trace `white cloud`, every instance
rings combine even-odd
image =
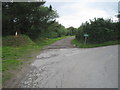
[[[60,23],[66,27],[75,26],[73,27],[78,27],[83,23],[86,21],[89,21],[89,19],[99,18],[103,17],[104,18],[112,18],[113,20],[117,20],[113,14],[111,17],[111,13],[114,14],[115,10],[112,10],[111,12],[111,8],[110,10],[108,6],[105,10],[104,7],[104,5],[99,6],[99,9],[94,3],[93,7],[89,6],[91,3],[92,1],[92,3],[97,2],[118,2],[118,0],[70,0],[69,1],[69,3],[66,3],[68,0],[65,0],[61,3],[59,3],[63,0],[47,0],[49,1],[53,1],[53,6],[56,10],[57,8],[57,11],[60,17],[56,20]],[[111,5],[110,7],[112,8]],[[57,1],[58,3],[56,3]],[[65,2],[64,4],[63,2],[64,2]],[[55,3],[55,7],[54,6]],[[109,5],[108,3],[107,5]],[[57,4],[57,7],[56,5]]]
[[[90,20],[88,19],[92,19],[96,17],[104,17],[105,18],[110,17],[107,13],[106,11],[98,9],[87,7],[87,2],[84,1],[84,2],[81,3],[83,4],[79,3],[75,3],[71,5],[65,6],[61,8],[62,10],[67,9],[69,9],[73,11],[73,10],[75,11],[70,13],[72,14],[66,15],[61,15],[59,19],[57,20],[66,27],[72,26],[77,27],[78,27],[84,22]]]
[[[45,0],[48,2],[80,2],[84,1],[87,2],[85,1],[90,2],[118,2],[120,0]]]

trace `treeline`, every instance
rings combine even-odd
[[[120,29],[120,23],[114,22],[110,19],[106,19],[106,20],[102,18],[94,18],[94,20],[90,20],[89,22],[86,22],[79,27],[76,34],[76,39],[80,41],[84,41],[85,39],[84,34],[88,34],[87,41],[89,43],[102,43],[104,42],[117,40],[119,39],[120,41],[120,32],[119,27]]]
[[[2,31],[3,29],[2,34],[3,36],[14,35],[17,30],[18,34],[23,34],[27,35],[32,39],[36,39],[40,37],[44,37],[53,38],[59,37],[67,35],[73,35],[73,33],[72,33],[74,28],[72,27],[71,27],[67,29],[62,25],[57,22],[56,23],[56,18],[58,18],[59,17],[57,13],[58,12],[54,10],[51,5],[49,7],[45,6],[44,7],[45,2],[3,2],[2,5],[2,25],[3,23]]]
[[[82,41],[84,41],[84,34],[88,34],[87,42],[90,43],[100,43],[113,40],[117,40],[120,39],[119,33],[120,35],[119,27],[120,29],[120,23],[114,22],[110,19],[104,20],[106,19],[100,18],[96,18],[93,20],[91,20],[88,22],[83,23],[79,28],[76,28],[72,27],[66,28],[62,25],[57,22],[56,20],[59,16],[56,10],[55,11],[51,5],[48,7],[44,5],[46,3],[44,2],[2,2],[2,35],[4,36],[15,35],[16,30],[18,33],[18,35],[23,34],[27,35],[28,36],[32,39],[35,39],[43,37],[52,38],[60,37],[68,35],[76,35],[76,39]],[[118,17],[119,19],[119,14]]]
[[[3,13],[2,13],[3,18],[2,23],[3,21],[3,36],[12,35],[14,35],[16,31],[20,34],[25,34],[31,37],[32,38],[36,38],[44,33],[48,32],[47,31],[47,27],[53,23],[58,16],[56,12],[57,11],[52,10],[52,6],[48,7],[43,6],[45,2],[3,2],[2,5]]]

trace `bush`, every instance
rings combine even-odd
[[[48,29],[47,32],[48,33],[45,33],[47,38],[54,38],[59,37],[66,36],[67,32],[67,29],[62,25],[57,22],[54,22],[54,23],[50,25],[47,29]]]
[[[77,29],[73,27],[69,27],[68,29],[67,27],[67,35],[70,36],[68,35],[72,36],[76,34]]]
[[[83,24],[79,27],[77,32],[76,35],[76,39],[79,40],[84,41],[84,35],[86,32],[89,36],[87,40],[87,42],[92,43],[102,43],[108,41],[117,40],[119,38],[118,35],[117,23],[113,23],[110,19],[106,20],[102,19],[104,18],[100,18],[96,19],[96,18],[92,21],[91,19],[90,22],[87,22]]]

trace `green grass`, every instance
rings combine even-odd
[[[2,45],[5,46],[11,46],[16,47],[23,46],[29,44],[33,44],[34,43],[28,36],[24,35],[20,35],[20,36],[15,37],[17,36],[7,36],[2,38]]]
[[[97,47],[106,46],[113,45],[120,44],[120,41],[116,41],[118,40],[114,41],[109,41],[104,43],[98,44],[92,44],[88,43],[86,44],[83,42],[79,41],[75,39],[72,41],[72,45],[73,44],[80,48],[92,48]]]
[[[21,66],[24,64],[26,64],[26,62],[30,60],[31,57],[32,59],[31,54],[38,52],[40,52],[40,50],[46,46],[51,44],[57,41],[58,40],[60,40],[67,37],[63,37],[51,39],[45,38],[39,39],[34,42],[27,37],[25,35],[23,39],[23,37],[21,37],[24,42],[19,39],[20,40],[12,40],[11,39],[13,39],[13,38],[11,35],[9,40],[10,40],[12,41],[10,41],[6,43],[6,41],[8,41],[8,40],[8,37],[3,38],[4,42],[5,42],[2,48],[2,63],[3,79],[2,77],[3,82],[1,83],[5,83],[8,80],[12,78],[15,75],[11,75],[13,74],[9,71],[14,70],[16,70]],[[18,43],[22,43],[22,41],[24,45],[21,44],[21,45],[16,44]],[[25,40],[26,38],[27,42],[25,44]],[[15,45],[12,45],[13,44]]]

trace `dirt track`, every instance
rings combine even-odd
[[[47,47],[46,48],[41,54],[37,56],[36,60],[31,65],[31,70],[27,72],[26,76],[24,77],[23,78],[18,85],[19,88],[118,88],[118,47],[117,45],[104,47],[95,48],[87,49],[73,48],[73,47],[70,43],[70,42],[73,38],[70,37],[59,41]]]
[[[74,37],[69,37],[58,41],[53,44],[52,44],[45,48],[46,49],[54,49],[67,48],[74,48],[76,47],[72,45],[71,42],[75,37],[73,36]]]
[[[95,48],[85,49],[76,48],[72,45],[71,44],[71,40],[75,38],[74,37],[71,37],[58,41],[55,43],[45,48],[44,49],[36,58],[34,62],[31,64],[29,69],[24,76],[20,79],[18,83],[14,84],[13,89],[14,87],[21,88],[118,88],[118,45],[116,45],[104,47]]]

